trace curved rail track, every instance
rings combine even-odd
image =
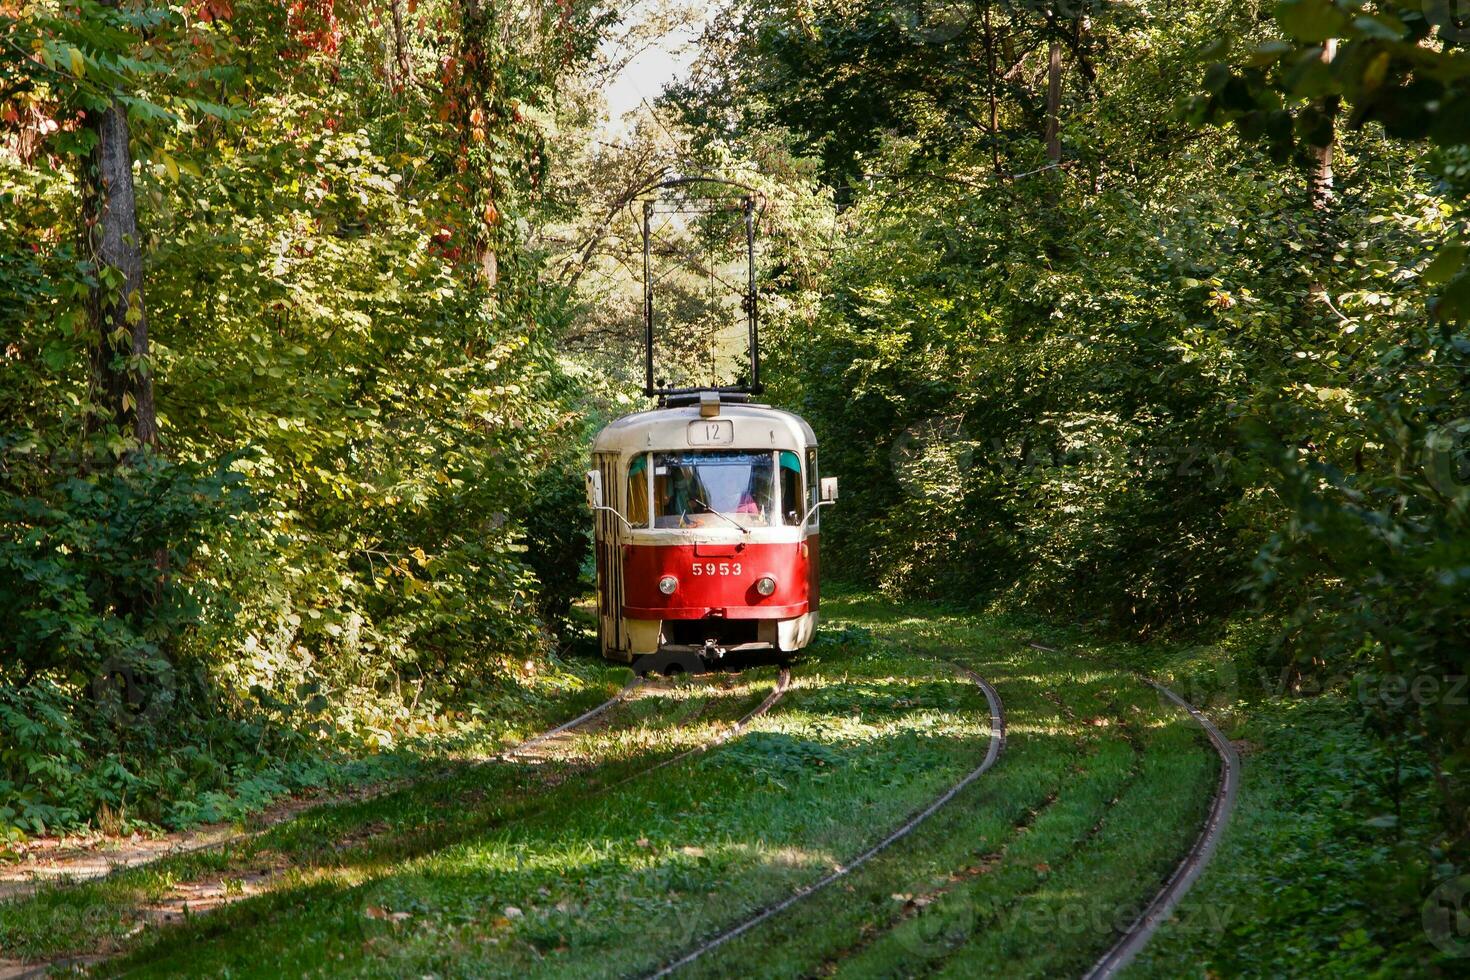
[[[257,829],[174,847],[138,858],[110,862],[104,867],[89,866],[70,869],[58,867],[44,878],[0,882],[0,904],[27,898],[45,885],[62,888],[108,880],[126,871],[148,866],[162,860],[216,851],[246,842],[300,814],[296,813],[284,820]],[[579,716],[529,738],[479,763],[483,765],[493,761],[509,761],[519,754],[556,736],[592,721],[625,699],[644,682],[637,677],[610,698]],[[325,801],[320,805],[330,805]]]
[[[649,976],[648,980],[658,980],[695,961],[705,954],[736,938],[846,876],[898,841],[906,837],[971,784],[995,765],[1005,745],[1005,720],[1002,700],[992,686],[976,673],[958,665],[951,665],[977,684],[987,700],[991,723],[991,735],[985,756],[979,765],[964,776],[899,827],[863,853],[812,884],[804,886],[776,904],[767,907],[712,938]]]
[[[781,665],[775,686],[762,702],[740,719],[730,728],[711,741],[693,747],[611,784],[603,789],[612,789],[665,767],[710,750],[732,739],[747,727],[750,723],[768,712],[790,688],[791,670],[790,665]]]
[[[1112,980],[1137,956],[1175,909],[1210,861],[1227,825],[1239,792],[1241,762],[1233,745],[1205,715],[1167,687],[1151,678],[1137,675],[1199,723],[1221,760],[1216,790],[1208,814],[1194,843],[1141,914],[1125,929],[1114,944],[1086,972],[1082,980]],[[981,676],[962,665],[948,664],[977,685],[988,700],[991,736],[982,762],[865,852],[779,901],[756,912],[649,975],[649,980],[666,977],[839,881],[911,833],[996,764],[1006,745],[1006,723],[1003,703],[994,688]],[[724,744],[745,730],[753,721],[767,713],[790,690],[791,668],[784,664],[772,689],[760,703],[714,739],[681,752],[654,765],[591,791],[596,795]],[[531,737],[485,761],[509,761],[543,743],[593,722],[648,683],[638,677],[605,701],[578,716]],[[38,977],[59,966],[90,961],[84,958],[29,965],[0,961],[0,975],[9,978]],[[190,851],[224,847],[254,834],[203,845]],[[103,880],[127,868],[118,867],[82,880]],[[1051,653],[1061,652],[1038,644],[1029,644]]]
[[[1226,827],[1239,790],[1241,763],[1234,746],[1205,715],[1170,689],[1145,676],[1146,682],[1193,717],[1205,731],[1221,760],[1216,792],[1208,815],[1194,844],[1143,912],[1123,933],[1118,940],[1084,975],[1084,980],[1108,980],[1119,975],[1144,947],[1176,907],[1203,871],[1213,854]]]
[[[1139,953],[1167,919],[1203,871],[1214,853],[1227,825],[1239,791],[1241,763],[1235,747],[1209,718],[1169,688],[1151,678],[1115,663],[1114,667],[1132,673],[1186,712],[1201,726],[1221,760],[1219,775],[1210,810],[1193,845],[1143,911],[1124,931],[1114,945],[1083,975],[1083,980],[1110,980],[1118,975]],[[1051,653],[1060,653],[1054,648],[1033,641],[1029,647]]]
[[[644,678],[638,676],[609,699],[578,716],[519,743],[493,757],[494,760],[509,761],[519,754],[564,733],[571,731],[599,717],[644,685]]]
[[[791,668],[783,663],[772,691],[755,707],[715,739],[689,749],[629,776],[623,780],[594,789],[590,795],[596,795],[711,749],[732,739],[756,719],[767,713],[790,688]],[[510,761],[526,751],[593,722],[647,684],[646,678],[640,677],[630,682],[610,698],[578,716],[522,741],[479,764],[483,765],[493,761]],[[54,970],[77,966],[91,966],[109,957],[104,956],[84,955],[28,964],[0,959],[0,980],[35,980],[48,975]],[[195,853],[223,847],[250,838],[262,831],[249,834],[239,834],[227,839],[159,855],[159,859],[185,853]],[[103,880],[151,861],[117,867],[85,879],[69,879],[66,884],[81,884],[87,881]]]

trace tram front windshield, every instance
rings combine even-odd
[[[743,526],[768,526],[773,512],[773,488],[774,462],[772,453],[732,451],[654,453],[654,499],[656,503],[656,528],[731,526],[731,522]]]

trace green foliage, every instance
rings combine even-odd
[[[1331,145],[1338,102],[1345,103],[1347,126],[1356,130],[1375,123],[1393,140],[1428,143],[1434,148],[1417,163],[1439,179],[1446,197],[1463,201],[1470,187],[1470,55],[1463,48],[1461,23],[1451,5],[1389,2],[1367,9],[1355,0],[1286,0],[1276,6],[1276,19],[1284,36],[1273,37],[1212,65],[1204,76],[1204,92],[1191,100],[1190,113],[1196,121],[1232,122],[1245,139],[1264,144],[1278,161],[1286,161],[1295,149]],[[1463,324],[1470,316],[1470,270],[1462,228],[1454,236],[1433,242],[1438,250],[1423,275],[1428,285],[1441,287],[1432,304],[1437,318]],[[1210,57],[1231,55],[1231,38],[1222,36],[1206,50]]]
[[[1248,722],[1236,733],[1253,751],[1247,758],[1240,809],[1208,875],[1187,896],[1177,916],[1184,923],[1204,921],[1214,909],[1222,926],[1216,933],[1166,926],[1145,951],[1135,972],[1144,977],[1178,977],[1181,962],[1197,963],[1202,975],[1261,976],[1381,973],[1424,975],[1438,957],[1423,939],[1422,896],[1441,874],[1425,859],[1435,823],[1433,801],[1405,792],[1388,777],[1404,765],[1363,729],[1353,709],[1335,694],[1318,698],[1289,698],[1251,705]]]
[[[591,552],[591,528],[585,519],[586,509],[581,466],[550,466],[539,474],[533,487],[526,517],[527,549],[526,562],[535,573],[540,589],[538,596],[541,612],[546,622],[554,626],[566,624],[573,597],[579,593],[582,565]]]
[[[1095,5],[1086,21],[1013,4],[933,30],[878,3],[747,3],[719,23],[706,64],[683,93],[691,122],[719,127],[714,146],[750,147],[775,138],[820,157],[822,178],[842,208],[827,215],[830,255],[809,279],[778,278],[765,324],[777,340],[767,363],[779,398],[805,414],[823,439],[824,471],[844,476],[843,504],[824,518],[824,553],[839,570],[892,593],[1023,604],[1133,633],[1183,628],[1209,630],[1247,610],[1288,626],[1264,664],[1298,683],[1388,677],[1438,694],[1364,698],[1362,714],[1401,774],[1405,798],[1438,799],[1437,830],[1413,841],[1421,865],[1465,866],[1470,724],[1444,693],[1470,670],[1470,543],[1466,418],[1470,416],[1470,337],[1466,333],[1466,51],[1444,5],[1290,0],[1260,19],[1251,5],[1205,2],[1146,17],[1133,3]],[[1061,161],[1046,161],[1047,54],[1061,54]],[[1330,142],[1334,177],[1321,166]]]
[[[43,496],[0,498],[0,571],[11,585],[0,597],[0,615],[8,625],[6,640],[10,650],[3,667],[5,678],[25,680],[58,670],[88,681],[112,658],[132,658],[144,663],[161,655],[160,641],[197,619],[200,601],[168,569],[188,567],[201,545],[242,506],[237,494],[229,492],[243,480],[225,464],[206,474],[146,456],[135,466],[66,479]]]
[[[399,32],[364,8],[254,2],[110,8],[87,1],[78,16],[41,3],[4,20],[8,40],[36,55],[0,67],[0,311],[14,328],[1,343],[0,434],[0,693],[13,708],[0,748],[0,825],[38,833],[112,814],[170,824],[234,816],[283,791],[320,780],[319,761],[392,748],[440,725],[449,702],[473,690],[515,689],[565,617],[584,545],[564,482],[580,424],[553,347],[570,314],[565,292],[542,282],[542,259],[524,241],[538,210],[560,77],[589,55],[605,14],[599,7],[480,3],[475,26],[461,23],[462,4],[425,2]],[[151,354],[133,367],[153,374],[163,442],[160,456],[140,452],[125,432],[83,437],[93,413],[85,300],[97,282],[77,250],[78,170],[89,147],[73,115],[121,99],[131,115]],[[504,33],[501,22],[535,14],[535,37]]]

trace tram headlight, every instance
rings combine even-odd
[[[660,592],[665,595],[671,595],[676,591],[678,583],[676,578],[671,575],[665,575],[659,580],[658,587]]]
[[[774,592],[776,588],[776,580],[770,576],[763,576],[756,582],[756,591],[762,596],[771,596]]]

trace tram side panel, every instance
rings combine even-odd
[[[622,607],[624,573],[621,549],[619,545],[619,521],[615,515],[605,510],[597,513],[595,541],[599,639],[602,655],[607,659],[630,662],[632,658],[625,640]],[[623,512],[625,505],[622,499],[618,474],[620,458],[617,453],[599,453],[594,461],[602,476],[604,492],[609,494],[608,505],[619,513]]]

